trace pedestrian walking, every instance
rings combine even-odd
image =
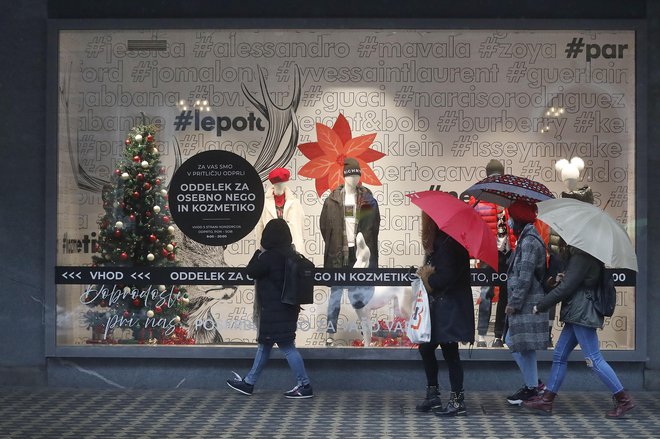
[[[299,305],[290,305],[281,302],[285,273],[285,259],[295,251],[292,245],[292,236],[285,219],[271,219],[265,226],[261,240],[261,249],[256,251],[246,268],[246,273],[255,280],[255,320],[257,324],[257,337],[258,345],[252,368],[244,378],[235,373],[236,377],[226,381],[228,386],[241,393],[251,396],[255,385],[270,356],[275,343],[283,353],[297,380],[297,385],[283,395],[288,398],[311,398],[314,393],[305,369],[303,360],[295,345],[296,329],[300,309]]]

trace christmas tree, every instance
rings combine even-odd
[[[97,267],[164,267],[177,265],[177,246],[174,240],[174,230],[167,202],[168,195],[164,182],[166,169],[161,166],[158,149],[154,137],[156,129],[154,125],[140,125],[131,129],[125,141],[124,157],[119,161],[110,184],[103,187],[102,196],[104,213],[98,220],[100,230],[96,252],[101,254],[93,257],[93,265]],[[195,341],[190,339],[184,327],[190,311],[189,299],[184,287],[173,285],[155,285],[143,286],[121,285],[93,285],[82,296],[81,301],[92,308],[84,315],[88,326],[97,332],[90,342],[112,343],[114,329],[131,329],[132,338],[121,342],[161,344],[191,344]],[[99,330],[103,331],[102,337],[97,334]]]

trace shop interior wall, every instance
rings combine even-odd
[[[44,246],[46,222],[53,214],[45,211],[46,129],[46,19],[85,18],[370,18],[597,19],[643,19],[647,25],[648,111],[648,218],[638,218],[639,225],[648,227],[648,261],[660,260],[660,229],[648,226],[655,224],[660,213],[660,197],[655,183],[660,157],[656,139],[660,137],[660,4],[651,0],[610,1],[606,0],[540,2],[536,1],[468,1],[464,2],[390,1],[336,1],[331,4],[306,1],[222,1],[190,0],[186,2],[138,1],[25,0],[5,3],[0,21],[0,33],[3,43],[0,47],[0,101],[3,105],[0,123],[0,151],[3,167],[0,177],[0,279],[2,303],[0,314],[0,385],[58,385],[148,387],[173,387],[184,379],[186,387],[220,387],[229,370],[248,368],[248,361],[110,359],[46,359],[44,352]],[[419,365],[409,362],[361,361],[319,362],[309,365],[321,387],[330,387],[338,381],[350,386],[414,388],[423,378]],[[660,344],[652,342],[660,331],[660,321],[657,317],[660,301],[660,271],[648,270],[648,361],[645,365],[617,363],[616,367],[625,383],[632,388],[660,389]],[[472,378],[469,388],[507,388],[518,384],[519,377],[512,362],[469,362],[467,374]],[[285,363],[281,360],[274,362],[268,382],[275,388],[286,387],[289,378]],[[576,370],[567,386],[599,388],[580,363],[570,366]],[[541,364],[541,374],[547,373],[548,364]],[[108,380],[99,380],[92,372],[97,372]]]

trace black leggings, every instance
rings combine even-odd
[[[438,346],[440,346],[448,369],[451,391],[456,392],[463,391],[463,385],[464,373],[459,353],[458,342],[444,344],[432,343],[421,343],[418,348],[422,358],[428,386],[438,386],[438,365],[435,353]]]

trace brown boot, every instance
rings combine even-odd
[[[623,390],[613,395],[613,399],[615,403],[615,408],[607,413],[605,417],[612,418],[623,418],[625,413],[633,409],[636,405],[630,394],[625,390]]]
[[[552,410],[553,402],[557,394],[549,391],[550,390],[545,390],[545,392],[540,396],[531,400],[523,401],[522,406],[526,409],[538,412],[539,414],[550,415],[552,414]]]

